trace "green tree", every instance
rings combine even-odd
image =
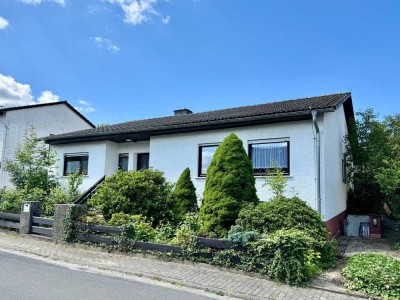
[[[193,183],[191,179],[190,169],[186,168],[180,176],[172,193],[172,197],[174,206],[173,210],[177,220],[182,220],[187,212],[195,212],[198,208],[197,203],[196,190]]]
[[[18,191],[24,189],[29,192],[35,188],[42,190],[47,194],[58,184],[53,170],[56,154],[47,147],[37,136],[33,127],[25,132],[24,143],[18,146],[15,152],[15,156],[14,160],[6,162],[5,169],[10,174],[10,180]]]
[[[355,213],[360,213],[365,214],[373,212],[379,212],[384,201],[388,202],[395,211],[400,204],[399,202],[400,146],[400,115],[387,116],[382,122],[371,108],[367,110],[356,114],[356,119],[350,122],[349,132],[346,138],[346,153],[348,172],[348,180],[350,187],[348,198],[348,211]]]
[[[255,182],[252,165],[250,160],[246,153],[241,140],[232,132],[217,149],[212,160],[207,172],[204,194],[204,199],[200,208],[200,220],[202,224],[201,232],[208,235],[225,236],[235,221],[241,209],[249,203],[258,203],[258,198],[256,193]]]

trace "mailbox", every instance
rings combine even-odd
[[[371,214],[369,215],[370,219],[370,238],[375,239],[381,239],[382,231],[382,220],[380,215],[376,214]]]

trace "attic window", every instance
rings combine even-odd
[[[63,175],[66,176],[70,174],[78,173],[86,175],[88,174],[88,153],[74,153],[72,154],[65,154],[64,159],[64,170]]]

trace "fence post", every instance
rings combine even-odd
[[[20,222],[20,228],[19,232],[22,234],[30,234],[32,231],[32,218],[36,213],[40,211],[40,202],[36,201],[27,201],[22,203],[21,207]]]
[[[71,214],[72,219],[71,222],[76,222],[78,218],[86,213],[87,209],[86,205],[68,204],[56,204],[55,207],[54,217],[53,232],[53,239],[55,242],[60,241],[65,241],[64,230],[66,225],[65,220],[72,210],[74,210],[74,214]]]

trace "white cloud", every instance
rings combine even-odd
[[[59,96],[54,94],[50,91],[43,91],[41,94],[41,96],[37,98],[37,102],[40,104],[56,102],[58,102],[60,101],[60,97]]]
[[[109,39],[104,38],[97,36],[93,38],[94,42],[96,43],[99,48],[103,48],[103,47],[110,51],[115,53],[120,51],[120,48]]]
[[[9,24],[9,22],[4,18],[0,16],[0,30],[5,29]]]
[[[62,101],[59,96],[50,91],[43,91],[39,97],[35,98],[32,94],[31,88],[29,84],[25,84],[17,82],[13,77],[4,75],[0,73],[0,106],[7,107],[11,107],[29,105],[50,103]],[[78,111],[85,113],[91,113],[95,110],[88,101],[82,100],[78,100],[79,106],[75,107]]]
[[[49,2],[53,2],[62,6],[65,6],[66,0],[19,0],[22,2],[26,4],[36,5],[41,4],[41,3],[46,1]]]
[[[60,97],[54,94],[50,91],[42,91],[41,96],[36,99],[33,97],[30,85],[17,82],[13,77],[0,74],[0,106],[6,107],[10,107],[28,105],[47,103],[56,102],[60,101]]]
[[[77,102],[81,105],[74,108],[80,112],[85,113],[90,113],[96,110],[91,106],[89,102],[84,100],[80,100]]]
[[[32,104],[33,102],[33,97],[31,93],[31,89],[29,84],[24,84],[16,82],[14,78],[0,74],[0,105],[5,107],[12,106],[18,106]]]
[[[168,24],[170,20],[169,16],[164,17],[161,13],[154,8],[158,0],[104,0],[112,4],[120,6],[124,12],[124,22],[131,24],[136,25],[142,24],[149,21],[151,15],[153,15],[161,18],[161,19],[164,24]]]

